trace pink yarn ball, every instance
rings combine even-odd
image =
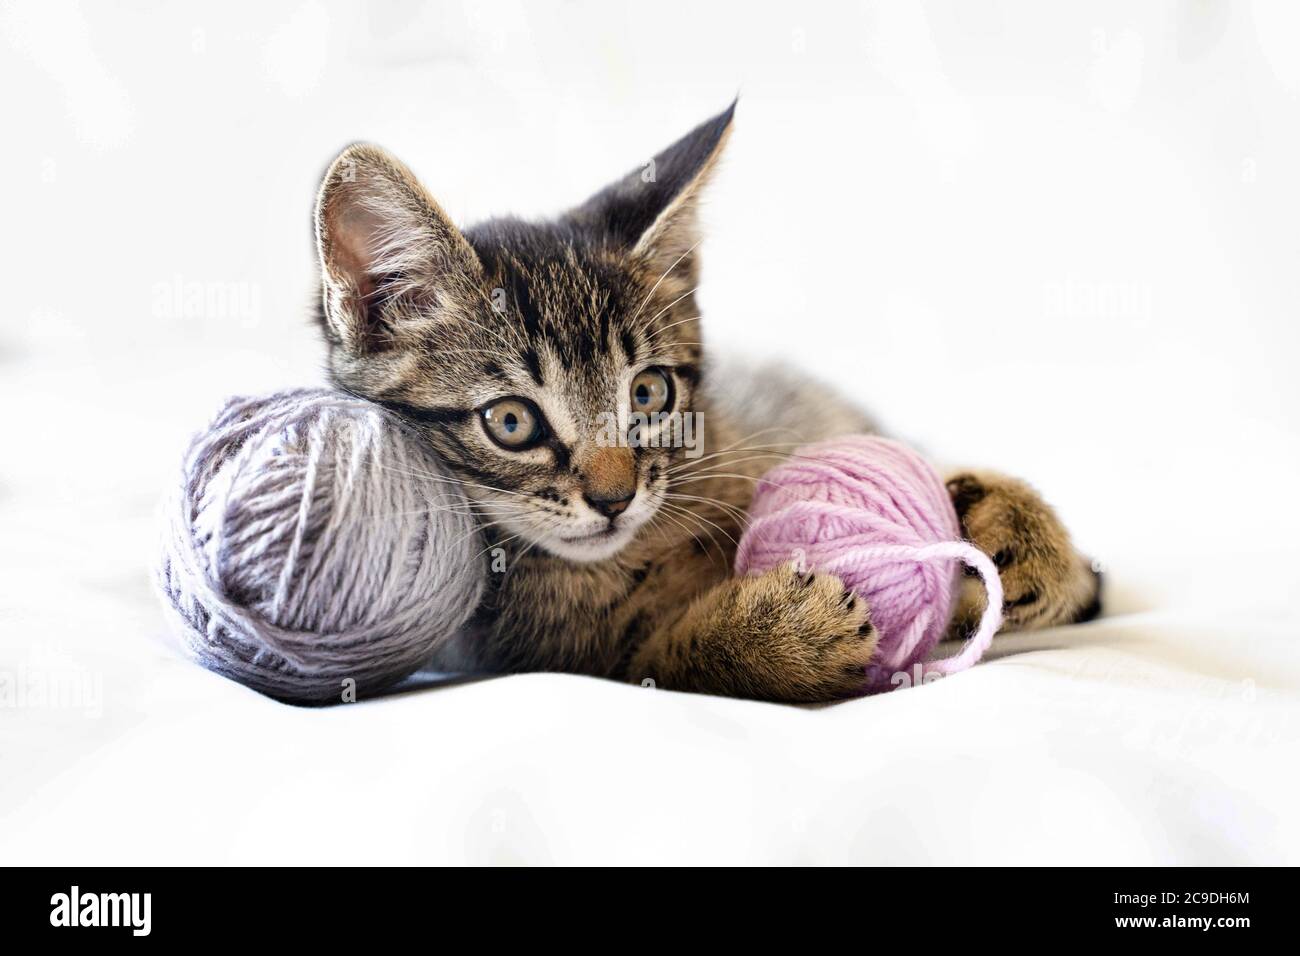
[[[966,668],[980,659],[1001,622],[1002,593],[997,571],[989,558],[961,537],[959,521],[944,483],[926,460],[900,442],[874,436],[854,435],[805,446],[759,481],[749,512],[750,523],[740,541],[735,566],[737,574],[757,574],[792,561],[810,570],[834,574],[867,603],[880,640],[872,666],[867,669],[865,690],[881,690],[908,683],[917,673],[942,675]],[[990,600],[980,626],[957,655],[937,662],[928,659],[948,627],[962,562],[974,568],[982,577]]]

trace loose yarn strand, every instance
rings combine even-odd
[[[976,664],[988,649],[1002,622],[1003,591],[997,567],[986,554],[967,542],[949,542],[931,545],[921,549],[920,559],[935,557],[957,559],[975,569],[983,582],[986,594],[986,606],[978,625],[957,653],[950,657],[926,663],[926,670],[944,675],[955,673]]]

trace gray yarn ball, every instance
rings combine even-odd
[[[180,489],[166,505],[163,551],[156,578],[166,606],[174,614],[186,652],[203,666],[276,698],[299,703],[341,701],[350,687],[365,697],[415,671],[465,624],[480,600],[486,573],[482,539],[465,498],[417,436],[384,409],[348,395],[319,389],[302,389],[259,398],[231,398],[206,431],[195,436],[184,458]]]

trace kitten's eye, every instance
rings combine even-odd
[[[541,413],[531,402],[517,398],[506,398],[482,408],[481,413],[484,429],[492,440],[502,447],[511,450],[522,450],[536,444],[543,436],[544,431]]]
[[[647,414],[652,414],[666,410],[671,404],[673,396],[672,382],[667,373],[660,368],[649,368],[640,372],[632,381],[630,391],[631,411]]]

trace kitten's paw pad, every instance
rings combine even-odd
[[[978,477],[973,473],[963,473],[949,479],[945,484],[959,519],[964,522],[966,514],[972,506],[984,498],[986,494],[986,489]]]
[[[1090,563],[1075,552],[1070,537],[1052,508],[1027,483],[988,472],[969,472],[952,477],[946,483],[966,537],[992,559],[998,569],[1004,593],[1003,614],[1005,631],[1073,622],[1095,615],[1099,607],[1100,582]]]

